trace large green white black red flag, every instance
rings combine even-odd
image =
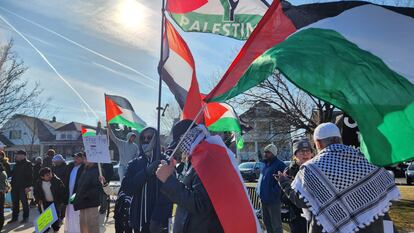
[[[267,5],[264,1],[258,0],[174,0],[169,0],[167,3],[167,11],[174,20],[184,31],[193,32],[203,32],[217,34],[241,40],[246,40],[250,35],[269,7]]]

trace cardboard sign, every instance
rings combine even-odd
[[[34,221],[35,231],[37,233],[42,233],[48,229],[52,224],[58,220],[58,217],[56,212],[56,208],[54,204],[52,204]]]
[[[94,135],[96,136],[91,136],[83,137],[83,142],[87,159],[89,162],[98,163],[111,163],[111,161],[109,151],[109,144],[106,135]]]

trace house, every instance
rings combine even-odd
[[[273,108],[268,104],[264,102],[258,102],[258,103],[242,114],[239,117],[241,121],[249,125],[253,129],[251,129],[243,134],[244,144],[244,148],[238,153],[241,161],[260,161],[263,152],[263,148],[269,144],[274,143],[278,148],[278,157],[282,160],[289,160],[291,155],[291,126],[284,122],[281,117],[283,113]]]
[[[8,156],[14,160],[13,155],[16,150],[25,150],[28,154],[28,158],[32,158],[44,155],[48,149],[53,149],[64,156],[69,156],[77,152],[82,150],[83,146],[81,135],[81,123],[74,122],[66,123],[56,121],[55,116],[51,120],[33,117],[20,114],[15,114],[10,120],[6,122],[0,130],[0,148],[2,144]]]

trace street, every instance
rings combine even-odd
[[[29,222],[23,225],[22,225],[18,222],[8,225],[7,226],[7,222],[11,219],[11,211],[9,208],[5,208],[5,226],[4,226],[2,231],[0,232],[13,232],[26,233],[30,233],[34,232],[33,223],[34,219],[38,216],[38,213],[37,208],[30,208],[30,213]],[[113,212],[111,212],[109,217],[107,220],[106,215],[100,215],[101,228],[100,232],[103,233],[114,233],[115,231],[114,225]],[[61,230],[60,228],[59,232],[64,232],[64,225],[62,225]],[[22,217],[21,216],[22,212],[21,212],[19,217],[19,221],[20,221]]]

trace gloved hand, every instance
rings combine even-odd
[[[160,163],[160,160],[155,160],[157,161],[153,161],[147,168],[146,166],[146,171],[145,169],[147,175],[150,176],[154,176],[156,171],[157,170]]]

